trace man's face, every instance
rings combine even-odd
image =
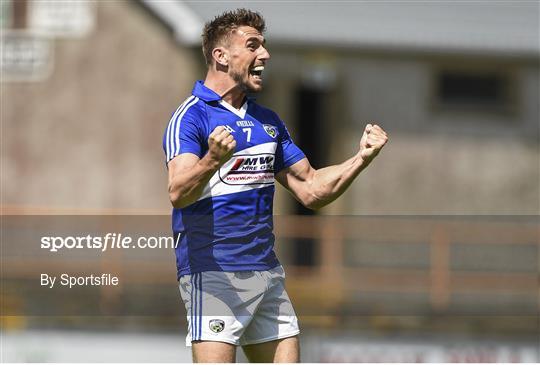
[[[270,55],[264,46],[265,41],[263,36],[254,28],[247,26],[242,26],[232,32],[227,49],[229,53],[229,64],[228,74],[245,92],[257,92],[262,90],[262,75],[266,61],[270,58]]]

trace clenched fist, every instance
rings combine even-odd
[[[386,132],[382,128],[375,124],[367,124],[364,131],[363,135],[360,141],[360,150],[359,152],[361,157],[364,162],[369,164],[377,155],[385,144],[387,143],[388,139]]]
[[[230,132],[222,126],[218,126],[213,130],[209,136],[208,141],[209,151],[208,151],[210,158],[222,165],[230,159],[234,152],[236,146],[236,142]]]

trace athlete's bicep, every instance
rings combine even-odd
[[[183,153],[176,156],[171,160],[167,163],[168,171],[168,180],[170,185],[173,179],[176,175],[184,173],[190,169],[197,164],[200,159],[198,156],[192,153]]]
[[[306,194],[309,194],[310,185],[315,171],[309,162],[307,158],[304,158],[290,166],[279,171],[276,175],[276,180],[293,194],[296,198],[302,202],[304,199]]]

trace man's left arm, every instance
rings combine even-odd
[[[310,209],[319,209],[327,205],[335,200],[345,192],[352,182],[358,175],[362,171],[370,164],[387,142],[388,138],[386,133],[382,128],[377,125],[368,124],[365,128],[363,135],[360,142],[359,150],[356,155],[340,164],[327,167],[320,169],[315,169],[310,165],[309,161],[305,158],[279,172],[276,176],[277,180],[292,193],[301,204]]]

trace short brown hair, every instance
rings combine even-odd
[[[212,21],[207,22],[204,27],[202,37],[202,49],[207,65],[210,65],[212,61],[212,51],[222,40],[228,38],[230,32],[241,26],[249,26],[254,28],[262,34],[265,31],[266,27],[264,18],[258,13],[244,8],[240,8],[232,11],[228,11],[215,17]]]

